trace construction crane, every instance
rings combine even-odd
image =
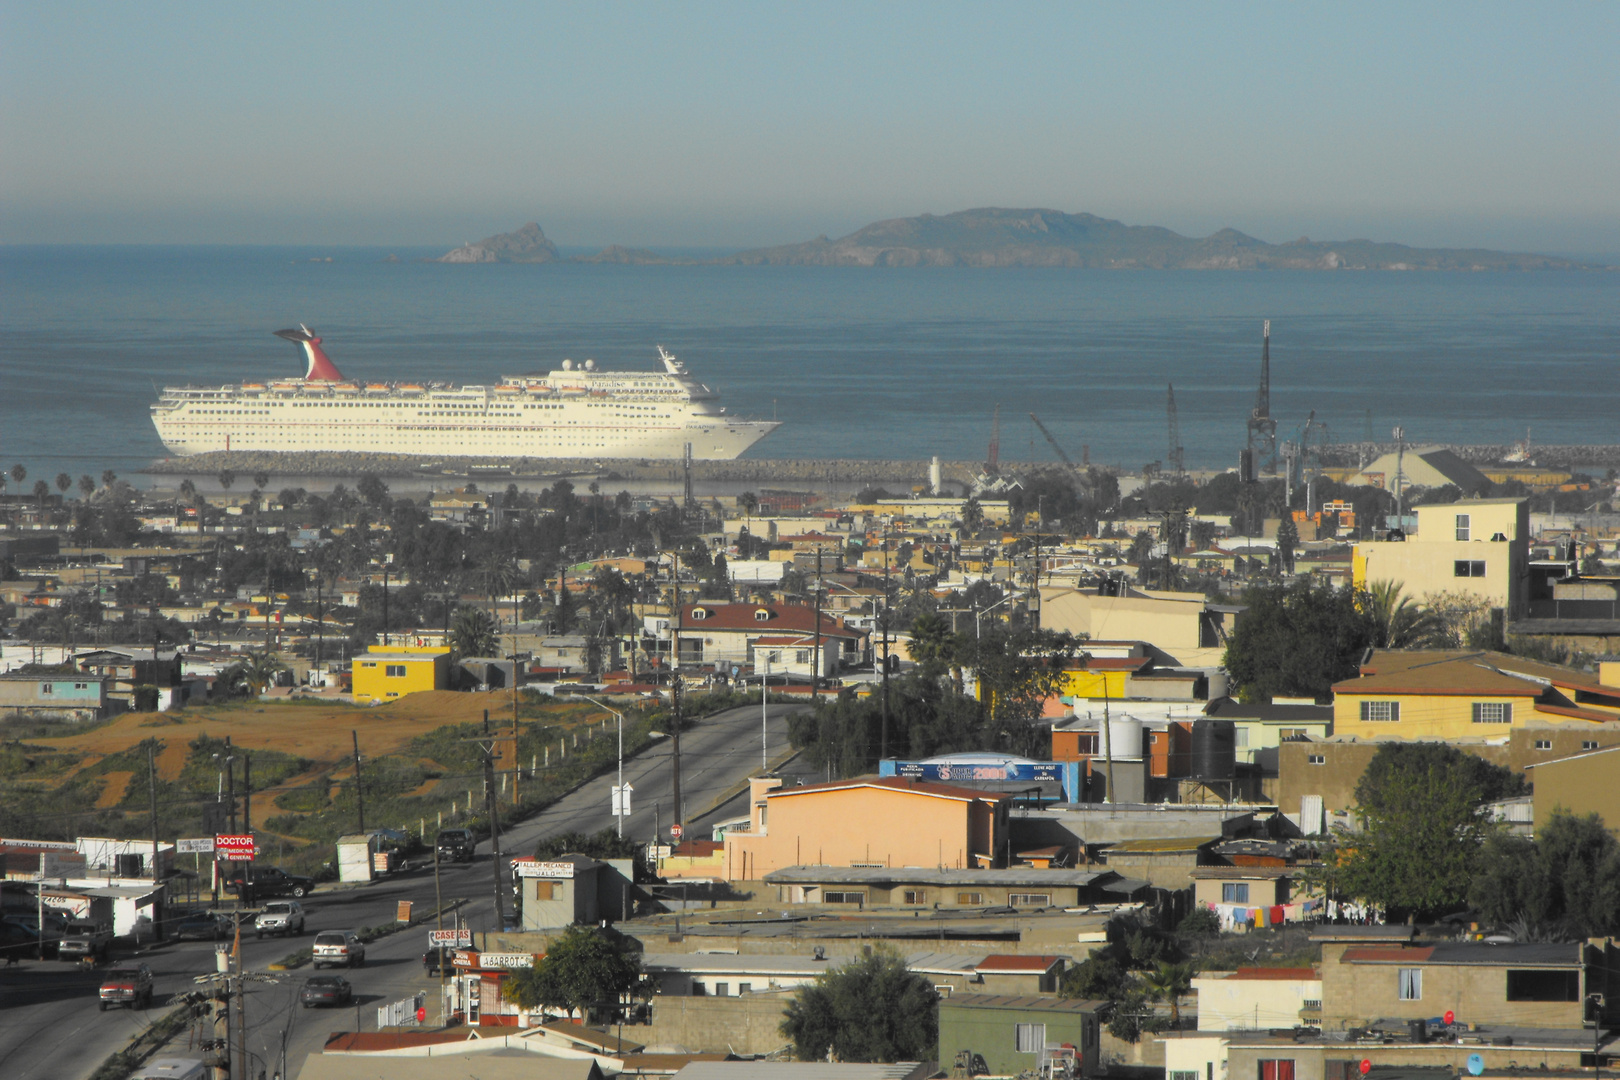
[[[1277,463],[1277,443],[1276,439],[1277,423],[1270,413],[1269,318],[1263,324],[1262,368],[1256,403],[1247,424],[1247,450],[1251,466],[1255,473],[1264,472],[1275,475]]]
[[[1185,475],[1184,458],[1184,448],[1181,443],[1176,402],[1174,397],[1173,384],[1167,383],[1167,406],[1168,448],[1167,461],[1174,476],[1180,478]]]
[[[986,474],[992,477],[996,476],[999,471],[1000,432],[999,411],[999,402],[995,407],[993,418],[993,424],[985,468]]]
[[[1052,434],[1035,414],[1031,412],[1029,417],[1057,454],[1062,462],[1071,470],[1080,474],[1083,470],[1073,462]]]

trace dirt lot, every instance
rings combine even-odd
[[[358,731],[362,752],[370,758],[395,753],[413,738],[449,724],[481,721],[486,707],[496,723],[510,718],[511,695],[503,692],[484,694],[438,691],[413,694],[381,707],[361,707],[339,704],[247,703],[191,709],[162,714],[128,713],[106,725],[80,735],[30,740],[37,744],[85,754],[80,770],[106,755],[123,751],[153,736],[167,744],[157,763],[160,778],[177,780],[188,753],[188,744],[200,735],[232,739],[234,744],[251,749],[275,750],[324,764],[337,763],[352,753],[351,731]]]

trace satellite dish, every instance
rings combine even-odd
[[[1466,1062],[1466,1067],[1469,1074],[1473,1076],[1478,1076],[1483,1073],[1485,1065],[1482,1055],[1478,1053],[1474,1053],[1469,1055]]]

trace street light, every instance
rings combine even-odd
[[[975,609],[976,640],[982,639],[982,616],[1002,605],[1014,599],[1016,594],[1009,592],[1006,596],[994,603],[982,609]]]
[[[616,717],[618,742],[617,772],[618,782],[613,789],[612,810],[616,819],[617,837],[623,838],[624,817],[628,816],[630,791],[625,784],[623,772],[624,749],[623,740],[623,715],[598,699],[585,695],[580,695]]]
[[[768,681],[770,673],[770,654],[768,650],[763,653],[764,659],[764,671],[761,678],[762,736],[762,775],[768,771]]]

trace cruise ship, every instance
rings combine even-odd
[[[182,456],[217,451],[332,452],[516,458],[684,458],[711,460],[731,460],[779,426],[777,422],[740,420],[727,416],[713,391],[690,376],[682,363],[659,345],[660,372],[601,371],[593,360],[569,361],[548,373],[504,377],[492,385],[459,385],[441,382],[360,382],[345,378],[322,349],[322,340],[303,326],[274,333],[303,347],[308,366],[304,377],[210,387],[166,387],[151,408],[156,432],[169,451]]]

